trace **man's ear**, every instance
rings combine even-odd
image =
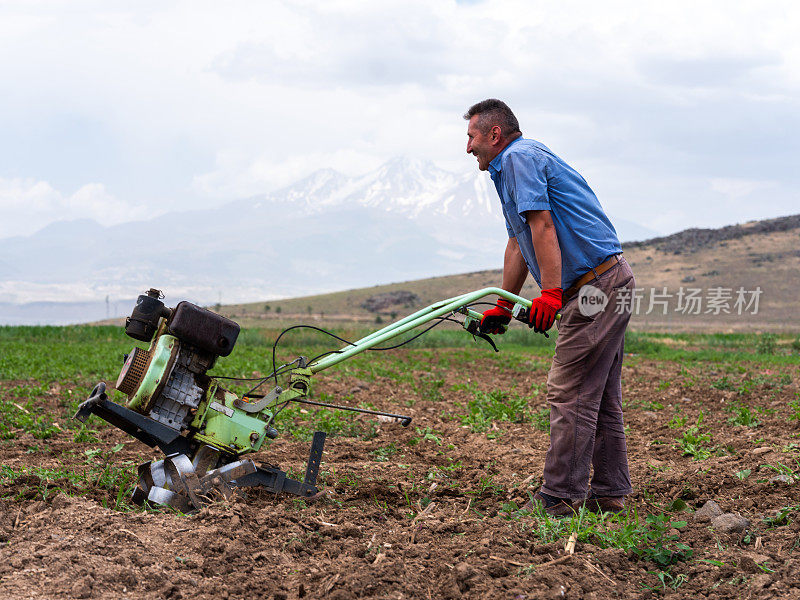
[[[496,142],[500,140],[501,138],[502,133],[500,125],[496,125],[491,128],[491,140],[492,142]]]

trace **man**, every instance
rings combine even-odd
[[[523,138],[513,112],[501,100],[491,99],[474,104],[463,117],[469,121],[467,151],[477,158],[479,170],[489,171],[501,201],[509,237],[504,258],[502,288],[518,295],[529,271],[542,289],[540,297],[534,299],[528,323],[537,332],[547,332],[561,312],[554,358],[547,378],[551,439],[544,466],[544,483],[527,508],[537,503],[550,515],[567,516],[583,501],[590,510],[619,512],[624,509],[624,497],[632,492],[621,406],[621,375],[624,335],[631,311],[617,309],[635,286],[632,271],[623,257],[616,232],[584,178],[540,142]],[[512,303],[500,298],[496,307],[485,312],[481,325],[484,332],[503,333],[499,326],[510,323]],[[608,299],[604,310],[596,312],[604,297]]]

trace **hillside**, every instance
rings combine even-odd
[[[638,288],[642,288],[641,310],[632,318],[632,328],[643,330],[685,331],[689,330],[710,331],[800,331],[800,312],[797,307],[800,288],[800,214],[714,229],[690,229],[668,236],[624,245],[624,252],[635,273]],[[284,300],[225,306],[223,312],[234,316],[244,324],[256,325],[271,321],[389,321],[439,300],[472,290],[499,285],[502,272],[498,269],[417,280]],[[675,310],[680,289],[688,294],[690,288],[703,298],[700,314],[685,314]],[[758,310],[753,315],[754,305],[737,315],[736,302],[738,288],[751,292],[760,287]],[[728,315],[724,313],[725,301],[721,302],[720,313],[707,312],[709,291],[720,287],[731,296],[727,302]],[[662,295],[665,287],[668,294],[666,312],[664,306],[656,302],[648,315],[651,291]],[[399,303],[387,306],[385,294],[408,292]],[[530,278],[523,291],[526,296],[538,296],[538,289]],[[371,299],[383,308],[369,310],[362,305]],[[744,298],[749,301],[753,298],[748,292]],[[410,295],[416,295],[415,301],[409,302]]]

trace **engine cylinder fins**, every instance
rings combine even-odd
[[[183,352],[181,351],[174,367],[166,383],[157,398],[153,401],[149,416],[153,419],[179,431],[185,428],[192,415],[191,411],[197,408],[204,392],[203,388],[197,385],[194,374],[184,368],[179,362]]]
[[[116,389],[130,397],[137,389],[143,378],[151,357],[150,351],[141,348],[135,347],[132,352],[128,355],[115,385]]]
[[[133,493],[132,500],[139,505],[146,500],[151,503],[172,507],[184,513],[199,509],[204,505],[216,498],[230,498],[237,478],[256,472],[257,468],[253,460],[241,460],[216,468],[209,468],[217,465],[219,458],[219,452],[206,446],[202,446],[195,454],[193,460],[184,454],[173,454],[160,461],[144,463],[138,467],[139,481]]]

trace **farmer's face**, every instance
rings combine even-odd
[[[487,170],[490,162],[499,152],[498,147],[500,139],[500,128],[497,126],[492,127],[488,132],[483,133],[478,126],[478,121],[479,115],[474,115],[470,120],[468,126],[468,136],[467,153],[473,154],[477,158],[478,164],[478,168],[483,171]]]

